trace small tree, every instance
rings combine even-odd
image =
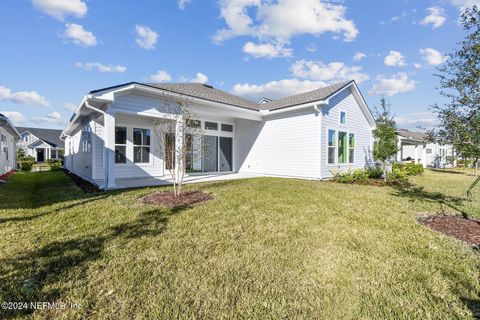
[[[154,130],[159,140],[161,154],[165,162],[165,165],[171,176],[175,196],[179,196],[182,192],[185,175],[188,168],[192,168],[195,163],[201,159],[202,155],[205,156],[204,148],[201,140],[204,132],[200,125],[198,118],[191,108],[192,100],[187,98],[181,98],[173,94],[165,93],[165,104],[158,110],[166,116],[159,118],[154,121]]]
[[[375,140],[373,150],[373,156],[375,160],[381,161],[385,180],[387,179],[386,165],[389,160],[396,155],[398,151],[396,130],[395,126],[395,122],[390,112],[390,105],[383,96],[380,101],[380,109],[376,109],[376,128],[374,131]]]

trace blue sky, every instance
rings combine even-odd
[[[460,11],[471,4],[480,4],[480,0],[393,0],[385,1],[363,0],[328,1],[318,0],[148,0],[126,1],[90,0],[3,0],[0,15],[0,112],[10,117],[16,125],[62,128],[85,93],[91,90],[131,81],[148,82],[166,81],[171,82],[187,81],[206,82],[220,89],[255,100],[262,96],[276,98],[355,78],[371,108],[378,104],[381,95],[385,95],[390,101],[400,127],[415,129],[417,125],[429,127],[435,124],[435,116],[427,109],[435,102],[443,102],[437,91],[438,79],[433,75],[464,34],[458,23]]]

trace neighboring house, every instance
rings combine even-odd
[[[21,138],[19,133],[7,117],[1,114],[0,115],[0,175],[10,171],[16,168],[16,142]]]
[[[37,128],[17,127],[17,129],[20,133],[21,137],[17,144],[17,148],[24,148],[26,155],[34,157],[37,162],[44,162],[50,159],[56,159],[60,160],[63,159],[65,147],[64,146],[64,141],[59,138],[63,130],[49,129]]]
[[[410,130],[401,129],[397,131],[399,151],[397,155],[397,161],[413,161],[416,163],[421,164],[425,167],[434,167],[438,168],[448,166],[449,164],[449,157],[454,157],[454,151],[452,145],[443,145],[437,142],[433,143],[429,142],[427,144],[426,140],[428,136],[426,133],[408,131]]]
[[[190,99],[192,111],[199,117],[200,124],[205,130],[205,136],[189,139],[190,150],[206,150],[201,160],[191,164],[188,169],[191,175],[238,173],[311,179],[323,179],[332,177],[332,171],[363,168],[371,163],[372,131],[375,127],[375,121],[355,82],[351,81],[273,101],[262,99],[260,103],[252,102],[204,84],[182,83],[157,84],[129,83],[92,91],[84,97],[62,134],[66,144],[65,165],[67,169],[103,188],[116,188],[118,180],[155,178],[163,181],[169,177],[162,154],[163,147],[158,128],[154,126],[155,119],[168,117],[165,99]]]

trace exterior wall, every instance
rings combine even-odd
[[[0,137],[5,135],[5,141],[0,141],[0,175],[1,175],[11,170],[15,169],[16,155],[16,148],[13,136],[7,132],[4,128],[0,127]]]
[[[21,147],[22,148],[24,149],[27,156],[32,156],[36,158],[36,155],[34,150],[30,148],[28,148],[29,145],[39,140],[36,136],[33,135],[28,132],[25,132],[21,133],[21,138],[17,143],[17,148]]]
[[[372,132],[372,128],[368,122],[364,114],[350,90],[344,90],[333,97],[330,101],[329,106],[324,106],[322,110],[323,117],[321,134],[322,140],[321,152],[322,174],[322,178],[328,178],[333,176],[332,171],[343,171],[367,167],[372,161],[371,156],[373,140]],[[344,164],[328,164],[328,129],[336,130],[336,132],[341,131],[355,134],[355,150],[354,163]],[[340,111],[346,112],[346,124],[340,124]],[[335,152],[338,153],[338,147]]]
[[[92,136],[89,132],[91,129],[91,122],[88,125],[72,137],[70,137],[65,140],[66,145],[66,149],[64,163],[65,167],[72,172],[88,180],[92,180]]]
[[[289,177],[310,178],[320,178],[320,122],[321,116],[314,112],[313,108],[303,110],[270,117],[265,121],[258,123],[252,121],[242,120],[237,121],[236,137],[238,169],[239,172]]]

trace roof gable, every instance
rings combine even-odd
[[[60,148],[64,148],[64,141],[61,140],[60,137],[62,130],[52,129],[34,128],[26,127],[17,127],[17,129],[21,134],[25,132],[28,132],[39,139],[52,146],[53,147]]]

